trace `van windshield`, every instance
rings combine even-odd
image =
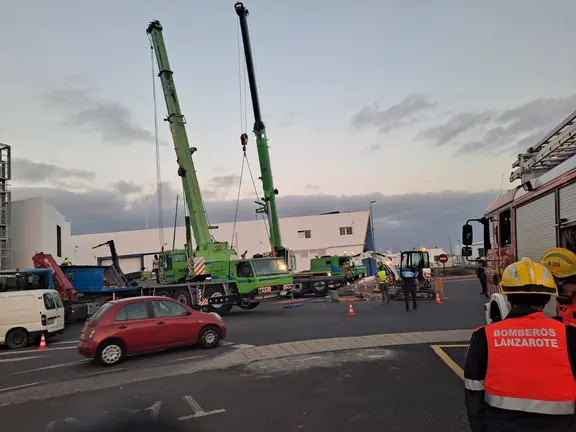
[[[100,320],[106,312],[108,309],[112,307],[112,303],[106,303],[100,307],[93,315],[88,318],[88,321],[92,322],[96,322]]]

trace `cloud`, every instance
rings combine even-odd
[[[73,84],[77,87],[55,89],[46,93],[43,98],[44,104],[51,109],[56,109],[66,116],[65,124],[79,129],[85,132],[91,132],[100,134],[103,140],[112,143],[123,145],[141,141],[155,143],[154,133],[138,125],[135,121],[129,108],[118,102],[100,99],[94,96],[89,87],[80,85],[76,82],[70,82],[67,84]]]
[[[19,158],[12,158],[12,179],[17,182],[29,183],[56,182],[73,178],[81,178],[91,180],[95,178],[95,173],[90,171],[79,169],[69,169],[50,164],[32,161],[27,159]]]
[[[228,174],[226,175],[215,176],[210,179],[210,183],[213,188],[224,188],[229,189],[232,185],[237,187],[240,177],[236,174]]]
[[[461,112],[453,116],[444,124],[427,129],[419,134],[417,138],[425,138],[437,146],[451,145],[457,148],[457,154],[465,154],[479,151],[506,152],[516,153],[524,151],[529,147],[534,145],[565,117],[576,108],[576,94],[562,98],[540,98],[507,110],[501,111],[490,110]]]
[[[113,183],[111,186],[115,189],[122,194],[130,194],[141,193],[143,190],[143,186],[131,181],[127,182],[128,181],[120,181]]]
[[[424,94],[413,94],[408,96],[400,102],[385,109],[380,109],[376,102],[363,108],[352,117],[352,127],[355,129],[368,128],[378,128],[381,133],[387,132],[393,129],[413,124],[419,120],[413,117],[416,114],[436,107],[437,103],[428,99]]]
[[[356,211],[367,210],[371,199],[376,201],[373,207],[377,245],[384,250],[391,247],[395,250],[412,247],[417,244],[432,246],[439,245],[448,249],[448,236],[455,242],[460,236],[461,225],[468,219],[481,216],[490,201],[499,196],[497,191],[474,193],[454,191],[435,193],[386,196],[378,194],[346,196],[322,195],[318,194],[280,197],[277,202],[281,217],[311,215],[335,211]],[[150,228],[158,226],[156,197],[152,194],[131,199],[115,188],[91,189],[81,192],[51,188],[13,187],[13,200],[43,196],[63,213],[72,224],[72,232],[76,234],[144,229],[147,214]],[[204,197],[210,222],[216,224],[233,221],[236,204],[235,200],[217,200]],[[164,226],[170,225],[174,217],[176,195],[180,192],[167,185],[163,185]],[[242,199],[239,206],[238,220],[255,220],[255,206],[252,199]]]
[[[367,147],[366,148],[367,151],[375,151],[381,148],[381,145],[379,144],[373,144]]]

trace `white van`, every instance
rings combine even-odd
[[[5,344],[11,349],[22,348],[27,346],[29,342],[39,339],[42,334],[48,335],[62,332],[64,328],[64,307],[57,291],[50,289],[10,291],[0,292],[0,345]]]

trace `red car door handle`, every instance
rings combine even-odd
[[[124,325],[125,326],[119,326],[118,329],[125,329],[128,327]]]
[[[162,322],[158,322],[155,324],[159,325],[163,325],[166,323]]]

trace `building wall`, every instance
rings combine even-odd
[[[11,206],[12,252],[12,268],[27,268],[32,267],[32,256],[37,252],[51,253],[58,263],[66,257],[73,259],[73,248],[70,224],[59,211],[43,198],[32,198],[26,200],[14,201]],[[58,251],[57,226],[60,227],[61,247]]]
[[[364,252],[369,215],[366,211],[288,218],[281,219],[281,232],[284,245],[294,251],[297,261],[297,269],[300,271],[309,269],[310,258],[315,256],[345,254],[355,254]],[[166,249],[171,249],[174,232],[173,228],[164,228],[163,233],[156,229],[72,236],[72,241],[76,251],[72,262],[80,264],[97,264],[99,258],[106,263],[102,258],[110,256],[109,248],[105,247],[95,249],[91,247],[113,239],[119,256],[130,256],[120,262],[122,269],[126,272],[139,270],[140,262],[137,258],[143,255],[144,267],[151,268],[154,253],[159,253],[163,243]],[[220,224],[218,228],[212,231],[214,238],[218,241],[224,241],[233,244],[239,255],[248,250],[247,256],[270,251],[266,224],[261,220],[237,222],[235,229],[233,223]],[[185,227],[177,227],[175,248],[183,248],[185,241]],[[162,233],[163,241],[159,239]]]

